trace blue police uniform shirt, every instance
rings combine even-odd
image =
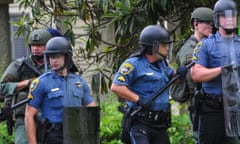
[[[174,72],[174,70],[167,65],[165,61],[160,61],[157,63],[159,68],[156,67],[151,64],[143,54],[142,56],[129,58],[122,64],[115,76],[113,80],[114,84],[127,86],[129,89],[138,95],[145,101],[147,101],[162,88],[167,84],[172,77]],[[152,102],[150,109],[151,110],[155,111],[164,110],[168,108],[169,98],[169,94],[168,90],[166,90]],[[137,104],[130,101],[126,101],[127,105],[131,107],[137,107]]]
[[[193,56],[193,61],[207,68],[213,68],[226,65],[231,64],[233,58],[231,58],[231,52],[234,53],[236,59],[236,63],[240,64],[240,40],[239,36],[235,35],[234,38],[225,38],[221,36],[219,32],[215,34],[210,36],[206,39],[203,39],[197,46],[194,51]],[[214,95],[221,96],[223,92],[222,91],[222,82],[221,75],[220,75],[215,78],[207,82],[203,82],[202,85],[204,92],[208,94],[212,94]]]
[[[67,77],[63,77],[56,74],[58,73],[52,71],[42,75],[38,78],[33,81],[31,85],[30,92],[30,96],[34,97],[33,98],[29,103],[29,104],[39,110],[42,114],[42,118],[46,118],[48,119],[50,123],[61,123],[63,120],[63,108],[66,107],[78,107],[83,105],[87,105],[93,102],[93,98],[90,94],[90,90],[86,82],[78,75],[76,75],[72,73],[68,73]]]

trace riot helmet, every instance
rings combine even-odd
[[[214,8],[214,24],[216,28],[222,27],[226,32],[227,33],[232,33],[236,30],[237,26],[237,8],[236,3],[232,0],[218,0],[215,5]],[[226,19],[225,21],[227,22],[221,24],[219,20],[221,15],[222,16]],[[236,23],[234,19],[232,18],[236,17]]]
[[[162,57],[161,59],[166,57],[166,56],[159,53],[159,48],[160,44],[169,44],[169,47],[172,42],[170,38],[170,36],[167,30],[162,27],[158,25],[150,25],[146,27],[145,27],[142,31],[140,35],[139,42],[139,43],[142,53],[145,52],[151,55],[157,55]]]
[[[53,37],[59,36],[63,36],[61,32],[59,30],[52,28],[47,28],[47,30],[51,35]]]
[[[201,7],[197,8],[192,12],[191,17],[191,22],[193,25],[193,22],[212,22],[213,20],[213,10],[209,8],[205,7]]]
[[[57,36],[58,37],[54,37],[49,40],[46,45],[46,49],[44,53],[47,60],[50,55],[63,54],[64,54],[65,58],[65,62],[64,66],[68,68],[69,69],[71,68],[73,63],[72,62],[72,49],[70,43],[65,37]]]

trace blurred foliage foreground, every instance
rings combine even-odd
[[[120,135],[121,121],[122,117],[122,113],[119,112],[118,109],[119,104],[116,96],[112,95],[111,95],[102,103],[101,108],[101,115],[100,132],[100,136],[101,144],[122,144],[122,143],[119,139]],[[188,114],[186,113],[180,115],[174,112],[172,114],[172,127],[168,129],[169,131],[170,138],[171,144],[194,144],[193,137],[191,132],[191,128]],[[0,124],[0,144],[13,144],[14,142],[14,136],[8,136],[5,122],[4,122]],[[179,107],[175,107],[174,109],[179,109]],[[173,106],[177,103],[173,102]]]

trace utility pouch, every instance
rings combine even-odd
[[[204,100],[204,94],[202,90],[202,89],[195,88],[194,92],[194,96],[191,98],[191,105],[192,109],[189,110],[192,111],[194,114],[195,112],[197,116],[198,115],[200,111],[200,108]]]
[[[127,108],[126,109],[122,119],[121,135],[121,140],[122,142],[127,144],[131,144],[130,134],[130,130],[133,118],[134,117],[130,116],[132,108],[129,107]]]

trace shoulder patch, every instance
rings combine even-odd
[[[123,66],[121,68],[121,74],[125,75],[130,73],[133,69],[133,65],[129,63],[127,63],[123,64]]]
[[[202,47],[202,42],[200,41],[194,49],[193,51],[193,55],[192,60],[195,61],[198,59],[197,54],[200,50]]]
[[[30,87],[30,92],[34,91],[38,85],[39,83],[39,79],[37,78],[33,80]]]
[[[125,82],[125,78],[122,76],[120,76],[116,79],[118,79],[118,81]]]

